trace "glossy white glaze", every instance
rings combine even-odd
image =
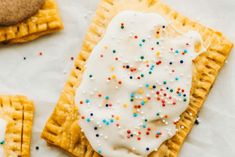
[[[167,36],[167,31],[168,23],[164,18],[155,13],[143,13],[130,11],[126,11],[120,13],[111,21],[103,38],[94,49],[86,64],[86,68],[83,75],[81,83],[76,92],[76,103],[79,107],[79,113],[81,116],[79,123],[87,138],[95,150],[102,155],[106,157],[118,157],[122,156],[129,157],[145,157],[160,146],[166,140],[172,137],[176,131],[175,123],[177,122],[179,115],[188,107],[192,78],[192,60],[199,54],[195,52],[195,44],[202,41],[199,33],[193,31],[173,37]]]

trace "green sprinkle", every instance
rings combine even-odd
[[[4,141],[2,141],[1,140],[0,145],[2,145],[6,142]]]
[[[165,81],[162,83],[165,85],[168,83]]]

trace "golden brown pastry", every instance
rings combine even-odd
[[[229,54],[233,45],[229,40],[220,33],[191,20],[177,12],[158,0],[102,0],[99,6],[86,36],[81,50],[75,62],[75,64],[62,92],[54,111],[47,122],[43,131],[42,136],[47,142],[68,152],[75,156],[79,157],[84,156],[89,157],[102,155],[102,151],[95,149],[95,151],[91,145],[87,138],[79,125],[78,120],[83,119],[90,123],[91,119],[87,119],[78,114],[79,107],[77,107],[85,102],[89,102],[89,100],[81,101],[81,104],[75,103],[75,96],[82,79],[84,79],[83,74],[85,70],[85,65],[90,55],[94,51],[94,48],[103,38],[108,25],[109,25],[114,16],[125,10],[129,11],[131,10],[146,13],[156,13],[160,15],[171,24],[175,31],[168,33],[173,37],[175,32],[185,33],[191,31],[197,31],[200,35],[202,39],[202,44],[195,44],[195,52],[203,45],[205,46],[205,51],[193,61],[194,65],[193,69],[192,84],[190,92],[190,98],[187,109],[180,115],[180,118],[175,125],[178,130],[174,135],[174,136],[162,143],[160,147],[155,151],[154,151],[148,156],[167,157],[176,157],[180,150],[188,134],[192,128],[197,117],[197,115],[205,100],[218,74]],[[125,28],[125,24],[120,24],[119,28]],[[157,38],[161,31],[156,31],[156,36]],[[99,70],[99,68],[94,66],[95,70]],[[126,147],[119,146],[120,149]],[[100,75],[104,74],[103,70]],[[129,151],[133,151],[131,148]]]
[[[32,128],[34,113],[34,106],[32,101],[23,96],[7,96],[1,95],[0,98],[0,156],[3,157],[29,157],[30,155],[30,150],[31,136]]]
[[[34,0],[35,4],[35,5],[39,6],[39,2],[41,4],[43,1],[43,4],[37,12],[33,15],[27,18],[26,17],[22,18],[17,18],[23,20],[22,22],[17,22],[19,23],[9,25],[4,27],[4,26],[0,27],[0,43],[23,43],[31,41],[37,38],[50,33],[56,32],[62,29],[63,29],[63,24],[59,15],[59,13],[56,2],[55,0],[36,1]],[[4,20],[3,16],[1,19],[4,21]],[[7,19],[11,22],[13,20]],[[23,11],[22,9],[22,14],[24,14]]]

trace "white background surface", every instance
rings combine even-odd
[[[59,5],[63,20],[65,24],[65,28],[62,32],[47,36],[27,44],[10,46],[4,46],[0,47],[0,94],[22,94],[34,100],[35,104],[35,118],[33,132],[33,138],[31,150],[32,157],[65,157],[66,155],[57,149],[46,146],[44,140],[40,139],[40,134],[45,123],[52,111],[58,99],[62,89],[68,76],[73,63],[70,58],[76,56],[80,49],[82,40],[97,6],[99,0],[58,0]],[[235,156],[235,148],[234,150],[235,137],[235,70],[233,69],[235,65],[235,55],[233,51],[227,63],[221,72],[200,114],[200,125],[195,126],[185,143],[179,157],[218,157],[225,156],[230,157]],[[185,15],[206,25],[214,28],[222,32],[231,40],[235,43],[235,0],[163,0],[177,10],[181,12]],[[40,150],[35,150],[35,146],[40,146]],[[41,51],[43,56],[38,56]],[[26,56],[26,60],[22,59]]]

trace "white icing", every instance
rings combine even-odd
[[[175,37],[171,37],[166,34],[168,24],[164,18],[155,13],[143,13],[130,11],[126,11],[120,13],[111,21],[103,38],[93,51],[87,62],[81,83],[76,92],[76,103],[79,107],[79,112],[81,116],[79,123],[87,138],[92,146],[97,152],[106,157],[145,157],[160,146],[166,140],[173,136],[176,131],[175,122],[179,119],[179,115],[188,107],[192,78],[192,60],[198,55],[194,49],[195,44],[201,41],[201,36],[196,32],[192,31]],[[180,92],[176,92],[179,86]],[[156,34],[157,30],[161,33]],[[149,96],[151,99],[146,101]],[[137,105],[136,110],[134,105]],[[124,27],[122,28],[122,22]]]
[[[5,120],[1,119],[0,120],[0,155],[1,157],[4,156],[4,151],[3,147],[5,142],[5,135],[7,123]]]

